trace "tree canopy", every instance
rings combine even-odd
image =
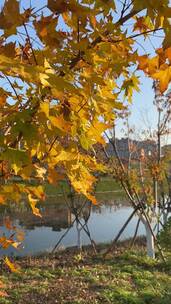
[[[17,0],[6,0],[0,12],[0,79],[1,83],[0,94],[0,161],[1,171],[0,202],[3,204],[10,200],[17,202],[25,195],[28,199],[34,213],[40,215],[35,203],[45,197],[43,187],[39,185],[46,179],[50,183],[56,184],[60,179],[67,178],[75,190],[84,195],[95,203],[96,201],[92,194],[92,188],[96,177],[91,173],[105,169],[88,151],[93,150],[93,146],[97,143],[105,144],[104,131],[110,128],[125,105],[124,100],[131,102],[133,92],[139,89],[139,78],[137,71],[142,70],[151,77],[159,80],[161,93],[167,90],[171,77],[171,29],[170,24],[171,10],[168,0],[155,1],[151,0],[135,1],[125,0],[122,4],[118,1],[108,0],[48,0],[46,5],[42,7],[27,7],[23,0],[24,9]],[[160,31],[164,37],[161,48],[156,49],[156,53],[152,58],[150,53],[140,55],[136,46],[137,37],[141,36],[145,38]],[[28,182],[33,177],[39,180],[38,185],[32,186],[28,183],[16,183],[17,176]]]

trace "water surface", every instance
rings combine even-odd
[[[0,255],[6,254],[11,255],[18,255],[22,256],[27,255],[36,255],[43,252],[50,252],[63,234],[70,228],[68,232],[59,245],[60,248],[64,248],[77,245],[78,234],[76,222],[73,222],[75,218],[74,214],[70,212],[65,202],[62,197],[48,199],[41,207],[42,218],[34,216],[28,206],[24,204],[21,208],[16,208],[16,205],[1,210],[0,215],[0,227],[1,235],[10,235],[11,231],[9,232],[3,225],[4,218],[9,217],[13,220],[13,224],[20,229],[24,230],[25,234],[25,238],[21,246],[20,250],[16,250],[15,248],[11,247],[5,250],[0,249]],[[92,238],[97,244],[110,242],[114,238],[133,210],[122,198],[112,199],[102,197],[100,201],[100,206],[92,206],[90,216],[87,224]],[[123,240],[133,236],[137,222],[137,216],[134,216],[122,235],[120,239]],[[83,245],[90,244],[90,240],[84,231],[81,231],[81,242]],[[84,224],[83,217],[86,217],[88,211],[84,207],[84,211],[79,218],[82,224]],[[138,235],[144,235],[144,228],[142,224],[140,224]]]

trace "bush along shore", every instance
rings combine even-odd
[[[81,252],[74,248],[67,249],[52,255],[43,255],[36,257],[17,258],[14,262],[20,268],[19,272],[11,273],[2,263],[1,270],[0,303],[7,304],[52,304],[57,303],[61,304],[65,303],[80,304],[86,303],[93,304],[106,304],[110,303],[115,304],[171,304],[171,262],[168,258],[165,264],[157,258],[154,261],[146,256],[143,241],[136,243],[132,249],[128,249],[128,243],[119,243],[114,251],[104,258],[103,254],[108,245],[102,245],[98,246],[98,252],[96,256],[90,246],[84,247]]]

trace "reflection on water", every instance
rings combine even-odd
[[[9,233],[3,225],[4,217],[8,216],[12,219],[15,226],[24,230],[25,234],[25,239],[22,244],[23,249],[17,250],[11,247],[6,250],[0,249],[0,255],[4,254],[13,255],[20,255],[37,254],[41,252],[51,251],[60,238],[69,227],[71,228],[59,246],[66,247],[77,245],[77,236],[76,222],[73,223],[75,217],[60,197],[60,203],[53,199],[50,199],[40,206],[42,218],[34,216],[28,206],[24,204],[17,209],[15,204],[10,206],[10,207],[2,209],[0,213],[0,226],[1,236],[5,233],[8,237]],[[91,237],[96,243],[109,242],[116,236],[119,230],[132,212],[132,208],[117,199],[117,201],[109,200],[102,203],[98,206],[92,206],[90,216],[88,222],[88,227],[91,234]],[[121,237],[122,240],[133,236],[137,221],[137,217],[135,216],[130,223]],[[84,231],[81,231],[81,240],[82,244],[90,244],[90,240]],[[80,216],[80,221],[84,224],[83,218],[86,219],[88,208],[84,208]],[[140,224],[139,231],[139,235],[144,234],[144,227]]]

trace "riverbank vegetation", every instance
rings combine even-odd
[[[99,194],[97,193],[103,194],[103,192],[118,192],[118,193],[122,190],[119,184],[115,181],[109,176],[100,176],[99,178],[98,176],[97,183],[95,189],[95,193]],[[70,188],[68,184],[68,182],[63,180],[58,183],[59,184],[55,186],[48,183],[45,184],[45,192],[48,198],[50,196],[55,196],[60,194],[62,195],[65,193],[70,193]]]
[[[0,298],[0,304],[43,304],[41,303],[52,304],[56,303],[65,304],[87,304],[110,304],[169,304],[171,297],[171,264],[168,260],[165,264],[158,259],[154,260],[146,256],[142,241],[139,245],[135,244],[134,248],[125,252],[125,245],[119,245],[115,251],[104,259],[103,253],[107,246],[99,246],[97,255],[95,256],[92,250],[88,247],[84,248],[81,254],[75,249],[69,249],[51,256],[29,257],[20,259],[16,262],[21,268],[21,272],[15,273],[7,273],[6,269],[1,268],[2,281],[5,287],[0,290],[6,293],[6,297]]]

